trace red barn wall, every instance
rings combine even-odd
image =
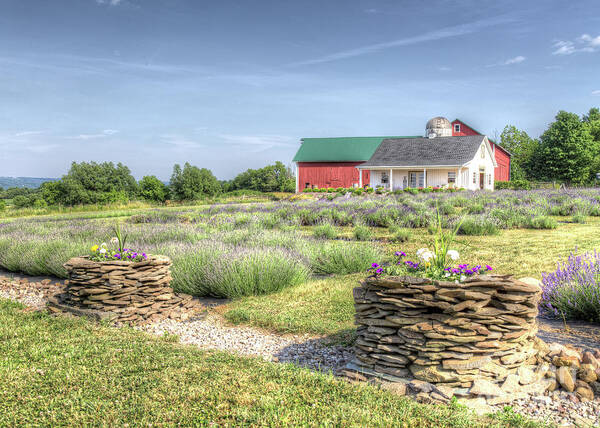
[[[494,177],[496,181],[510,181],[510,155],[503,149],[494,142],[490,141],[490,144],[494,153],[497,166],[494,172]],[[452,124],[452,136],[459,136],[482,135],[464,123],[459,120],[455,120]],[[460,124],[460,131],[456,133],[455,128],[455,124]]]
[[[326,188],[330,187],[334,188],[343,187],[347,188],[359,184],[359,171],[356,167],[364,162],[298,162],[298,176],[299,192],[309,185],[311,187]],[[370,183],[370,171],[363,172],[363,185]]]

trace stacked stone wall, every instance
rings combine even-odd
[[[360,287],[354,289],[357,331],[355,364],[364,371],[391,377],[416,379],[456,387],[473,387],[473,381],[482,379],[497,383],[505,380],[509,374],[515,373],[520,366],[534,363],[537,352],[535,345],[537,308],[541,295],[540,287],[515,280],[507,276],[480,276],[468,279],[463,283],[408,277],[396,277],[380,279],[371,278],[363,281]]]
[[[168,317],[178,319],[185,319],[196,309],[200,309],[200,305],[193,300],[192,296],[175,293],[169,285],[171,280],[170,270],[171,262],[169,258],[164,256],[149,256],[148,260],[140,262],[110,261],[104,262],[95,262],[86,257],[79,257],[69,260],[64,266],[69,276],[64,293],[58,299],[60,304],[81,309],[110,314],[112,320],[123,323],[138,324],[155,321]]]

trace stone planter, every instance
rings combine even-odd
[[[106,261],[98,262],[90,260],[87,256],[73,258],[64,264],[69,276],[64,293],[51,301],[49,307],[59,310],[76,309],[75,313],[95,316],[97,318],[105,318],[122,323],[137,324],[159,320],[168,317],[178,319],[185,319],[195,310],[201,306],[190,296],[176,293],[169,286],[171,279],[170,270],[171,262],[168,257],[152,255],[144,262]]]
[[[483,275],[468,279],[463,283],[408,277],[390,277],[382,279],[366,278],[354,292],[357,330],[356,359],[352,365],[364,374],[382,377],[388,380],[416,379],[432,383],[442,383],[448,386],[469,388],[473,386],[473,381],[481,379],[495,383],[501,382],[523,365],[533,363],[537,353],[534,340],[537,330],[536,319],[541,292],[540,287],[515,280],[509,276]]]

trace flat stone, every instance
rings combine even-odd
[[[443,382],[454,382],[459,380],[459,376],[453,371],[444,370],[438,366],[424,366],[413,364],[408,368],[415,378],[425,381],[434,383]]]
[[[569,392],[573,392],[575,389],[575,382],[573,376],[568,366],[562,366],[557,369],[556,374],[556,379],[563,388]]]
[[[473,385],[469,391],[473,395],[481,396],[496,397],[505,395],[505,392],[497,385],[489,381],[482,379],[476,379],[473,381]]]
[[[536,380],[536,376],[533,370],[530,368],[526,366],[521,366],[520,368],[519,366],[517,373],[519,377],[519,383],[523,385],[527,385],[532,383]]]
[[[478,357],[473,357],[466,360],[456,359],[448,359],[444,360],[442,365],[444,369],[453,370],[467,370],[472,369],[479,368],[491,362],[491,357],[487,356],[476,356]]]

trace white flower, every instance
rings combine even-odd
[[[118,238],[117,237],[113,237],[112,239],[111,237],[110,243],[114,245],[118,244],[119,242]]]
[[[419,257],[422,261],[427,262],[428,262],[432,259],[436,257],[435,256],[431,251],[427,250],[427,251],[421,253]]]
[[[100,246],[101,248],[105,248],[106,247],[106,243],[101,243]]]
[[[459,259],[459,255],[458,251],[454,250],[450,250],[447,252],[447,256],[451,259],[455,261]]]
[[[420,248],[416,253],[417,257],[421,258],[421,254],[422,254],[429,251],[427,248]]]
[[[466,276],[462,275],[460,277],[460,281],[463,282],[466,280]]]
[[[106,253],[106,249],[105,248],[101,248],[99,251],[100,254],[104,254]]]

